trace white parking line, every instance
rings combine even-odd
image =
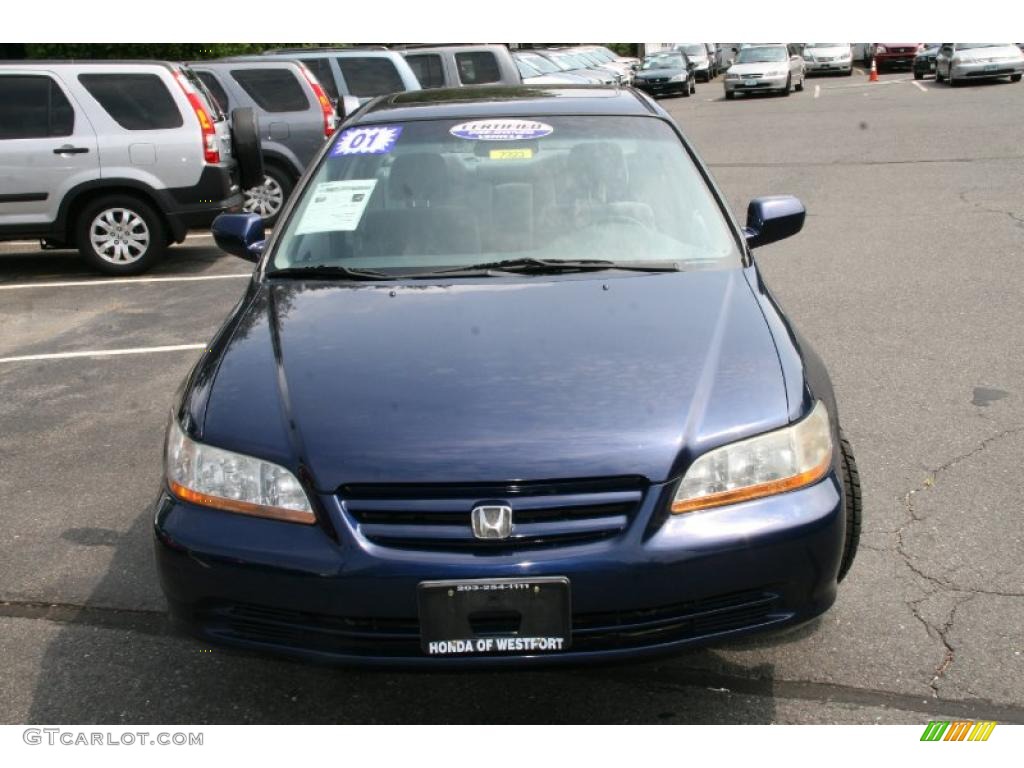
[[[927,93],[928,89],[920,83],[915,80],[910,82],[922,92]]]
[[[813,98],[818,99],[820,95],[821,91],[821,86],[819,85],[815,85],[814,94]]]
[[[247,278],[252,277],[251,273],[230,273],[232,274],[191,276],[153,277],[117,278],[76,281],[45,281],[33,283],[0,284],[0,290],[8,290],[38,288],[59,287],[99,286],[117,284],[128,284],[202,281],[213,280]]]
[[[0,358],[0,363],[7,363],[31,361],[51,360],[86,357],[111,357],[116,356],[205,349],[207,344],[187,344],[178,345],[110,350],[96,350],[17,356]]]

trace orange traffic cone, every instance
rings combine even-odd
[[[876,59],[872,58],[870,71],[869,78],[869,82],[878,82],[879,80],[877,68],[876,63]]]

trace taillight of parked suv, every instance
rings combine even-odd
[[[320,83],[304,63],[299,62],[298,66],[306,80],[312,89],[321,107],[324,121],[324,134],[325,138],[330,137],[334,132],[336,128],[336,112]]]
[[[200,125],[202,139],[204,158],[208,163],[220,163],[220,153],[215,126],[199,94],[188,81],[181,71],[175,70],[174,75],[177,82],[182,89],[194,111]]]

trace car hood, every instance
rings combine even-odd
[[[753,62],[751,63],[734,64],[728,69],[728,74],[742,75],[761,74],[771,71],[788,71],[788,62]]]
[[[330,491],[345,483],[472,482],[582,478],[637,475],[659,482],[677,476],[692,457],[718,445],[788,423],[786,391],[773,339],[742,269],[681,273],[614,273],[481,279],[437,285],[271,281],[255,288],[230,338],[209,365],[216,370],[196,437],[207,443],[304,470],[319,490]]]
[[[965,61],[981,61],[991,59],[1019,59],[1024,55],[1019,48],[1013,45],[1008,45],[1004,46],[996,46],[981,48],[968,49],[955,52],[955,57],[960,60]]]

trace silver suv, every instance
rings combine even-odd
[[[424,46],[411,46],[401,52],[415,74],[422,88],[452,88],[491,85],[520,85],[523,81],[515,62],[506,45],[488,44],[474,45]]]
[[[87,62],[23,61],[0,63],[0,231],[0,240],[37,237],[52,247],[77,247],[85,260],[103,273],[121,275],[139,274],[155,264],[170,244],[183,241],[189,227],[208,224],[218,213],[241,208],[240,173],[226,116],[207,98],[204,86],[185,66],[163,62]],[[251,149],[241,153],[251,158]]]
[[[244,211],[260,214],[267,226],[275,223],[297,180],[328,137],[332,135],[339,122],[337,112],[322,86],[302,62],[241,59],[222,59],[211,61],[197,61],[188,64],[209,90],[223,112],[229,113],[236,107],[251,107],[257,115],[264,166],[264,184],[244,190]]]

